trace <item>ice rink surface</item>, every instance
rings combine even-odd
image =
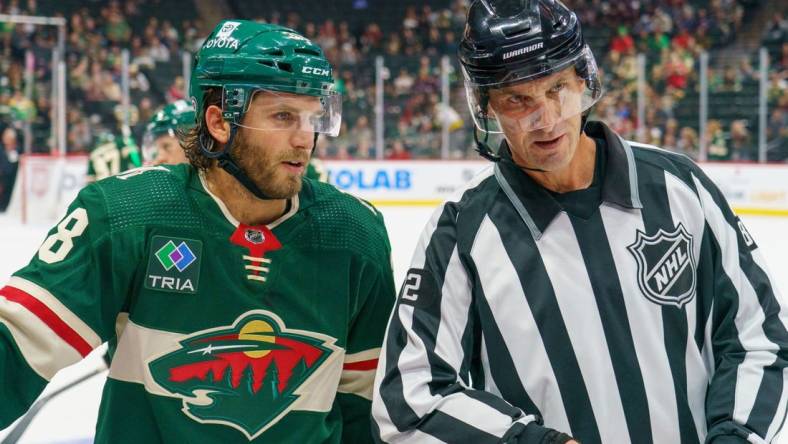
[[[53,399],[38,415],[19,443],[42,444],[64,444],[89,443],[95,427],[99,400],[106,372]],[[406,271],[419,236],[434,209],[425,207],[389,207],[381,209],[385,216],[393,251],[393,261],[395,277],[398,286]],[[745,216],[744,220],[749,231],[763,251],[768,261],[772,276],[786,303],[785,295],[788,289],[788,238],[785,232],[788,228],[788,218]],[[10,274],[28,262],[43,240],[49,226],[26,226],[0,213],[0,285],[4,284]],[[49,392],[80,377],[100,365],[101,361],[95,352],[83,362],[63,370],[57,374],[45,392]],[[774,443],[788,444],[788,432],[784,431]],[[0,432],[0,440],[8,433],[10,428]]]

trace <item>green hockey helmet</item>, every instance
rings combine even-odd
[[[335,90],[332,69],[321,48],[291,29],[275,25],[243,20],[227,20],[218,24],[196,55],[190,85],[190,95],[198,114],[198,121],[203,118],[205,92],[210,88],[222,88],[222,116],[233,125],[242,126],[242,120],[257,93],[263,91],[277,96],[277,102],[286,104],[298,96],[309,96],[318,98],[315,109],[296,111],[291,119],[291,125],[298,125],[298,129],[306,131],[334,136],[338,135],[341,122],[341,95]],[[287,128],[266,127],[261,129],[271,130]]]
[[[196,114],[194,108],[190,102],[186,100],[178,100],[165,106],[153,115],[146,127],[146,129],[143,139],[143,156],[147,162],[154,159],[156,155],[156,148],[155,141],[160,137],[166,135],[177,137],[176,130],[187,131],[195,125],[196,121]]]
[[[227,20],[219,23],[195,56],[190,84],[190,95],[197,113],[197,122],[203,123],[206,92],[210,89],[221,88],[221,106],[223,118],[230,124],[230,135],[223,147],[215,147],[214,141],[203,132],[199,134],[200,153],[207,158],[216,160],[219,167],[234,177],[255,196],[261,199],[271,199],[250,178],[230,153],[239,127],[248,127],[243,118],[258,93],[274,95],[276,100],[266,100],[262,106],[273,104],[271,109],[260,115],[276,116],[263,122],[251,122],[251,129],[274,130],[298,130],[314,133],[313,151],[319,134],[338,135],[341,124],[341,95],[335,90],[332,69],[321,48],[289,28],[243,20]]]
[[[99,129],[95,137],[94,144],[95,146],[99,146],[112,143],[112,144],[116,143],[116,136],[110,130],[106,129]]]

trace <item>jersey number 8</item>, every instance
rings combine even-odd
[[[77,208],[62,220],[57,226],[57,231],[48,237],[44,242],[38,251],[38,256],[40,260],[48,264],[52,264],[63,260],[73,247],[73,238],[80,236],[84,231],[88,224],[88,216],[85,208]]]

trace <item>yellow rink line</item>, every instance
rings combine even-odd
[[[371,200],[370,203],[377,207],[436,207],[441,204],[444,200],[436,199],[419,199],[407,200],[385,199],[379,200]],[[735,207],[733,209],[736,214],[741,215],[767,216],[780,217],[788,217],[788,209],[775,209],[759,208]]]
[[[739,215],[748,215],[765,216],[784,217],[788,217],[788,209],[775,209],[753,208],[733,208],[734,212]]]
[[[377,207],[410,207],[414,206],[423,207],[436,207],[441,204],[444,200],[439,199],[405,200],[396,200],[384,199],[382,200],[370,200],[369,202]]]

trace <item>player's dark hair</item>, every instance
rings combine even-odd
[[[205,123],[205,112],[209,106],[213,105],[221,107],[222,93],[222,88],[207,88],[204,96],[203,109],[196,114],[203,116],[194,127],[186,131],[177,130],[177,134],[181,147],[182,147],[189,162],[195,169],[205,171],[214,164],[215,160],[202,155],[200,151],[200,139],[206,140],[210,140],[212,137]]]

